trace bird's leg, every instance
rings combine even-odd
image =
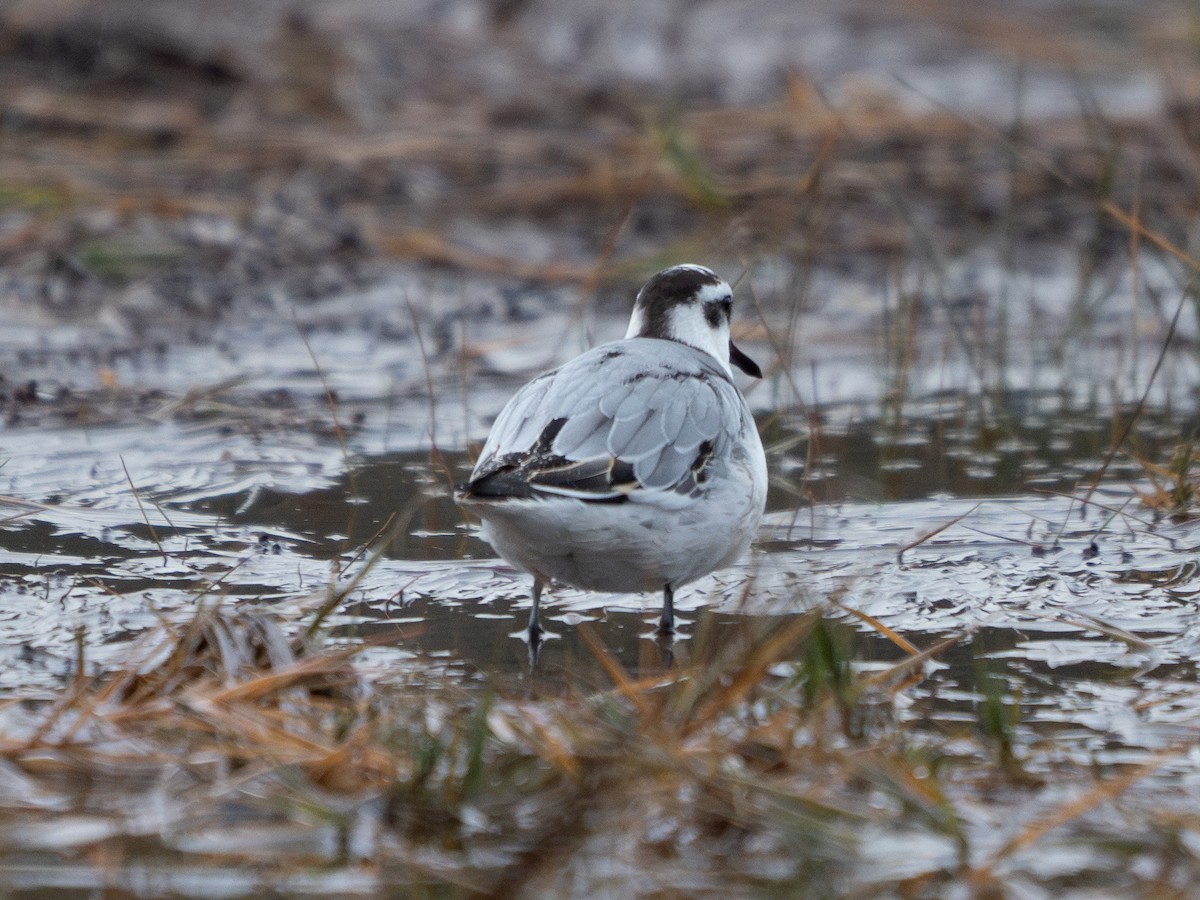
[[[674,620],[673,589],[669,583],[664,585],[663,594],[663,608],[661,620],[657,631],[661,635],[670,635],[674,633]]]
[[[531,593],[532,603],[528,627],[528,643],[529,663],[531,671],[537,668],[543,631],[538,619],[540,599],[543,588],[543,582],[535,576]]]
[[[532,603],[529,620],[528,630],[531,641],[537,641],[542,633],[542,629],[539,622],[539,611],[540,599],[543,588],[543,583],[539,578],[535,577],[531,594]]]

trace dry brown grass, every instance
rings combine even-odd
[[[901,640],[906,656],[890,668],[857,674],[852,630],[817,612],[750,622],[718,643],[707,641],[702,621],[690,663],[649,678],[633,678],[609,655],[599,634],[580,626],[612,686],[530,696],[494,685],[428,684],[420,664],[382,684],[368,682],[353,664],[356,648],[325,649],[289,635],[271,618],[211,608],[179,626],[165,626],[128,667],[74,682],[59,700],[18,714],[11,705],[0,760],[43,804],[32,813],[17,796],[0,803],[0,829],[15,822],[53,823],[69,809],[78,820],[105,824],[101,835],[83,842],[89,857],[116,860],[111,885],[135,869],[163,874],[180,865],[206,871],[251,867],[264,890],[305,879],[315,871],[353,873],[361,890],[398,889],[439,896],[557,894],[637,883],[641,894],[697,895],[785,890],[789,896],[934,896],[956,884],[977,892],[1001,888],[1005,875],[1052,832],[1087,831],[1090,813],[1122,796],[1183,750],[1165,749],[1153,762],[1105,775],[1070,775],[1080,794],[1061,806],[1038,799],[1059,793],[1012,762],[987,750],[1018,724],[1006,715],[955,736],[961,748],[951,755],[928,743],[928,733],[896,716],[897,700],[920,684],[923,667],[961,643],[958,635],[921,652]],[[875,881],[869,875],[876,837],[912,834],[943,848],[919,873]],[[982,801],[1014,806],[1033,802],[1039,812],[997,849],[964,818],[965,808]],[[70,864],[80,849],[44,835],[27,842],[25,853]],[[22,872],[21,858],[0,853],[0,872]],[[150,825],[129,808],[147,804],[156,809]]]

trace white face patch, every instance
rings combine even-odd
[[[674,306],[669,312],[669,329],[671,338],[706,352],[713,356],[732,377],[729,361],[729,348],[730,334],[728,321],[722,316],[716,327],[712,326],[706,317],[703,302]],[[722,283],[718,285],[705,286],[700,293],[702,298],[710,291],[709,301],[715,301],[730,295],[729,286]]]
[[[715,284],[706,284],[701,286],[697,294],[698,301],[701,305],[731,297],[732,295],[731,289],[727,283],[722,282]]]
[[[639,302],[635,306],[631,314],[629,325],[624,339],[628,339],[640,336],[645,328],[645,319],[643,310]]]
[[[708,268],[696,265],[684,264],[667,269],[655,276],[639,291],[625,338],[647,337],[679,341],[709,354],[729,373],[729,326],[728,311],[732,296],[731,287]]]

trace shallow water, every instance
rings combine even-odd
[[[526,578],[493,557],[449,499],[448,484],[468,466],[466,454],[418,451],[350,455],[327,433],[252,435],[228,428],[228,421],[9,430],[8,492],[29,488],[32,497],[5,499],[0,530],[1,690],[55,697],[75,670],[80,634],[86,669],[103,670],[143,658],[136,641],[163,616],[183,622],[202,601],[269,611],[298,629],[326,599],[331,584],[344,584],[366,565],[365,545],[399,519],[396,537],[328,623],[332,642],[371,645],[355,664],[372,681],[504,689],[509,696],[544,697],[610,683],[580,630],[588,626],[627,671],[645,677],[687,662],[695,641],[719,641],[753,619],[785,619],[804,609],[824,608],[853,646],[853,665],[862,672],[887,668],[905,656],[880,630],[889,627],[922,649],[957,637],[894,702],[913,739],[948,757],[978,763],[980,707],[991,690],[1020,711],[1011,740],[1027,777],[1055,781],[1063,767],[1095,768],[1148,763],[1196,738],[1200,526],[1154,520],[1129,490],[1133,469],[1113,470],[1086,504],[1081,499],[1113,427],[1096,409],[1038,416],[1002,438],[947,424],[947,417],[907,421],[903,438],[849,408],[827,408],[819,477],[808,470],[810,432],[790,430],[799,418],[767,426],[775,484],[757,548],[743,563],[679,591],[681,637],[667,653],[652,637],[660,598],[556,589],[544,620],[550,633],[535,669],[520,634],[528,607]],[[257,890],[255,878],[228,875],[195,860],[253,847],[260,858],[335,860],[339,832],[331,826],[276,826],[252,817],[242,838],[230,821],[215,829],[136,802],[172,803],[158,773],[139,789],[129,763],[121,763],[111,800],[91,789],[76,823],[19,831],[22,855],[0,866],[6,886],[76,889],[97,877],[90,865],[53,866],[76,847],[170,826],[169,852],[157,846],[121,869],[120,881],[136,890],[245,896]],[[898,833],[865,829],[863,884],[956,864],[954,842],[923,832],[892,853]],[[304,870],[270,879],[273,888],[291,894],[371,894],[379,885],[370,875],[334,865],[328,873]],[[1109,865],[1068,844],[1051,843],[1033,868],[1018,864],[1015,877],[1076,879]],[[992,853],[1012,828],[998,796],[990,809],[967,804],[959,810],[976,854]],[[1188,811],[1177,790],[1186,759],[1146,777],[1125,803]],[[1192,426],[1156,410],[1144,423],[1164,437]],[[1048,790],[1039,796],[1047,811],[1069,798]],[[1053,401],[1029,397],[1030,409]]]
[[[343,582],[364,564],[364,545],[390,529],[397,529],[381,560],[358,587],[336,624],[339,637],[415,632],[396,649],[449,655],[461,669],[520,676],[527,666],[523,644],[513,638],[527,601],[527,580],[496,559],[449,499],[449,486],[469,465],[464,453],[417,451],[346,456],[333,436],[280,426],[260,433],[201,418],[197,421],[8,430],[3,560],[9,684],[39,679],[49,691],[70,669],[76,630],[83,630],[92,665],[111,663],[123,653],[124,639],[153,624],[156,614],[190,611],[200,597],[252,603],[298,619],[320,603],[330,583]],[[1109,466],[1105,488],[1085,503],[1077,501],[1112,437],[1113,421],[1096,410],[1066,411],[1058,399],[1026,397],[1020,403],[1033,410],[1058,402],[1057,416],[1040,409],[1021,423],[971,427],[971,399],[942,400],[937,417],[910,416],[899,432],[846,407],[822,408],[816,429],[793,430],[800,420],[767,423],[773,478],[769,516],[752,559],[682,590],[677,601],[687,617],[709,608],[720,617],[792,612],[833,595],[904,633],[940,636],[962,628],[1024,629],[1040,635],[1068,633],[1115,666],[1141,667],[1138,654],[1088,628],[1089,617],[1131,632],[1174,635],[1154,646],[1169,657],[1186,637],[1194,575],[1191,526],[1155,523],[1128,488],[1141,471],[1127,460]],[[552,631],[540,675],[577,664],[580,648],[571,631],[579,617],[604,622],[603,632],[623,662],[640,665],[658,597],[606,596],[560,588],[553,593]],[[1051,668],[1082,652],[1072,641],[1025,638],[1025,662]],[[1191,422],[1149,412],[1139,425],[1147,434],[1187,433]]]
[[[297,618],[362,564],[364,545],[391,528],[396,532],[339,630],[419,623],[418,645],[506,675],[522,672],[523,646],[508,638],[527,595],[525,581],[496,560],[448,498],[493,415],[528,375],[623,331],[624,308],[582,303],[569,289],[518,292],[502,281],[409,273],[385,286],[284,311],[250,306],[190,339],[135,339],[120,329],[13,327],[0,336],[9,386],[36,380],[36,401],[8,399],[0,484],[9,518],[0,523],[10,684],[35,678],[49,690],[70,666],[78,630],[96,666],[119,657],[126,639],[165,612],[187,612],[202,595],[264,605]],[[754,308],[737,317],[741,344],[765,365],[767,379],[745,385],[767,445],[771,471],[770,517],[754,560],[683,591],[681,607],[734,615],[820,603],[834,587],[850,584],[853,601],[908,634],[981,623],[1019,595],[1040,614],[1058,613],[1064,590],[1162,593],[1156,579],[1127,573],[1178,569],[1180,592],[1191,582],[1186,538],[1157,523],[1129,492],[1146,474],[1124,451],[1107,462],[1104,505],[1072,503],[1065,495],[1083,496],[1146,391],[1129,446],[1158,462],[1198,425],[1193,394],[1197,360],[1187,339],[1169,348],[1152,383],[1164,326],[1161,297],[1174,289],[1170,270],[1145,264],[1136,295],[1113,289],[1091,305],[1085,328],[1067,294],[1048,290],[1071,269],[1000,275],[986,253],[941,276],[946,287],[998,283],[984,300],[902,312],[884,290],[873,298],[854,277],[822,275],[831,302],[809,308],[788,307],[782,262],[758,268]],[[640,658],[639,616],[653,614],[654,597],[606,597],[556,590],[554,609],[565,615],[605,616],[627,662]],[[547,648],[544,668],[552,671],[574,646],[568,621]],[[964,519],[894,562],[898,548],[965,513]],[[1122,627],[1168,626],[1145,609],[1146,620],[1121,614]],[[1038,296],[1021,305],[1005,301],[1027,279]],[[747,574],[755,575],[747,610],[733,605]],[[964,315],[982,330],[967,334]],[[1079,559],[1094,541],[1099,554]]]
[[[1160,464],[1196,429],[1194,346],[1174,343],[1148,393],[1163,331],[1125,334],[1132,299],[1114,294],[1119,311],[1072,331],[1070,304],[1039,308],[1040,322],[1009,318],[1008,346],[962,335],[948,306],[923,310],[918,336],[881,297],[857,295],[818,309],[796,310],[765,290],[760,326],[742,319],[740,344],[770,370],[763,382],[746,386],[767,447],[772,478],[767,519],[751,557],[678,592],[682,637],[667,651],[652,638],[660,598],[554,589],[545,619],[550,634],[535,668],[520,634],[528,608],[528,579],[495,558],[449,498],[492,418],[512,391],[534,372],[623,331],[624,310],[584,304],[568,289],[529,294],[513,309],[510,286],[474,281],[447,294],[444,278],[414,278],[390,290],[338,297],[294,313],[249,308],[193,338],[147,343],[119,331],[13,329],[2,336],[9,389],[0,456],[0,692],[54,698],[77,670],[104,671],[144,659],[139,637],[158,633],[160,619],[187,621],[201,603],[266,611],[298,631],[335,589],[357,577],[387,535],[381,554],[326,623],[331,642],[369,646],[355,662],[368,678],[542,697],[610,683],[583,634],[588,628],[630,673],[653,676],[753,621],[777,621],[817,607],[835,621],[860,671],[885,669],[906,655],[886,635],[889,628],[922,650],[956,638],[893,703],[914,740],[948,756],[978,761],[981,711],[992,694],[1018,713],[1011,740],[1030,777],[1151,761],[1195,738],[1200,528],[1155,517],[1132,491],[1147,488],[1145,469],[1124,451],[1110,459],[1096,492],[1087,493],[1145,392],[1129,446]],[[867,835],[871,878],[895,880],[914,868],[954,864],[954,847],[925,834],[921,862],[887,850],[897,834]],[[1007,804],[963,811],[976,853],[995,849]],[[1129,799],[1158,809],[1178,794],[1179,767],[1163,766]],[[1082,854],[1062,848],[1038,861],[1043,879],[1105,868]],[[244,890],[200,866],[177,875],[181,891]],[[98,813],[79,824],[80,844],[133,827]],[[318,828],[271,837],[300,857],[331,836]],[[183,859],[213,849],[214,829],[195,828],[179,839]],[[56,831],[27,839],[52,860],[64,851]],[[10,884],[52,884],[40,869],[15,866]],[[36,380],[35,399],[19,400],[11,386]],[[439,299],[419,308],[404,308],[405,295]]]

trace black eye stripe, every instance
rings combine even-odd
[[[706,321],[711,328],[718,328],[722,321],[728,322],[731,316],[732,298],[727,296],[717,300],[709,301],[704,304],[704,313]]]

